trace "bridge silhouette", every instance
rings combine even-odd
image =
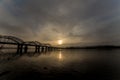
[[[55,49],[58,47],[53,47],[52,45],[47,43],[48,44],[37,42],[39,41],[25,41],[19,38],[12,36],[6,36],[0,35],[0,49],[8,48],[3,46],[6,45],[13,45],[17,46],[16,50],[17,48],[16,52],[17,51],[16,53],[27,53],[28,51],[28,47],[34,47],[35,50],[34,51],[35,53],[39,53],[41,51],[46,51]]]

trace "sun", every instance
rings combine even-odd
[[[63,44],[63,41],[62,40],[58,40],[58,44],[61,45]]]

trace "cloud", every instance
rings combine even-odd
[[[120,4],[119,6],[120,2],[119,0],[1,0],[0,5],[0,30],[1,34],[5,34],[10,35],[8,34],[14,35],[20,37],[25,40],[37,40],[41,42],[49,42],[55,44],[55,41],[59,39],[63,39],[65,44],[69,44],[73,45],[73,44],[77,45],[81,45],[81,44],[85,45],[90,44],[104,44],[108,42],[110,44],[120,44],[120,40],[119,36],[120,34],[119,29],[120,17],[120,9],[119,11]]]

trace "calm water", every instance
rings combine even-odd
[[[48,52],[40,53],[31,53],[21,54],[9,53],[5,53],[1,52],[0,55],[0,80],[41,80],[46,79],[51,80],[49,79],[58,80],[70,79],[79,80],[120,80],[120,50],[116,49],[112,50],[97,50],[93,49],[89,50],[82,49],[80,50],[61,50]]]

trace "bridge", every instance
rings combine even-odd
[[[19,38],[12,36],[6,36],[0,35],[0,49],[4,49],[9,47],[7,46],[18,46],[16,47],[17,51],[16,49],[17,53],[27,53],[28,51],[28,47],[34,47],[34,51],[35,53],[39,53],[41,51],[45,51],[54,49],[56,48],[51,45],[52,44],[41,43],[37,41],[25,41]]]

